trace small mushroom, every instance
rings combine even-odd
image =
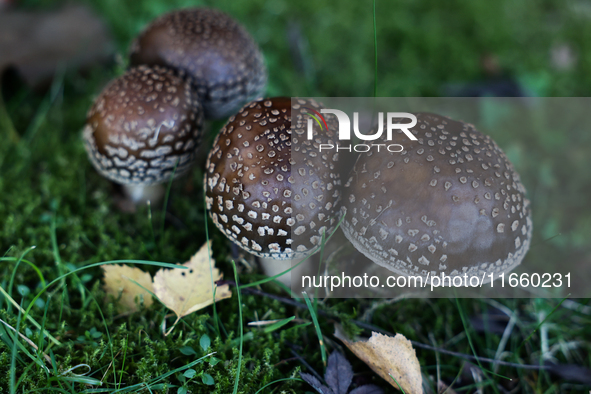
[[[109,83],[100,94],[88,112],[86,124],[83,130],[83,139],[90,161],[100,174],[113,182],[123,185],[125,192],[135,204],[149,199],[154,203],[162,194],[162,183],[187,171],[194,160],[202,131],[202,110],[197,98],[191,87],[190,82],[178,76],[172,70],[157,66],[153,67],[141,66],[128,70],[125,74]]]
[[[376,263],[400,275],[439,276],[443,273],[448,276],[478,275],[487,282],[501,273],[512,270],[522,261],[530,245],[532,230],[530,203],[525,196],[526,191],[512,165],[503,152],[492,139],[476,130],[473,125],[432,114],[417,114],[418,124],[411,130],[419,141],[407,141],[404,152],[396,153],[371,151],[360,155],[345,186],[343,204],[347,212],[341,227],[346,236],[358,250]]]
[[[132,44],[130,51],[131,64],[162,65],[184,71],[192,77],[207,118],[222,118],[228,116],[249,100],[260,95],[266,83],[267,75],[261,51],[244,27],[226,14],[218,10],[206,8],[191,8],[178,10],[164,15],[151,22]]]
[[[323,233],[328,237],[338,224],[340,192],[340,179],[336,166],[339,156],[318,154],[318,142],[334,143],[336,124],[336,116],[325,116],[329,130],[320,130],[320,126],[314,124],[314,140],[307,140],[306,128],[308,116],[305,107],[319,111],[320,105],[311,100],[298,100],[292,108],[291,98],[279,97],[253,101],[242,108],[239,113],[231,117],[216,138],[207,160],[204,184],[208,211],[215,225],[233,242],[248,252],[261,258],[262,264],[267,274],[278,273],[289,268],[291,259],[301,259],[316,251],[321,244]],[[278,260],[283,260],[288,264],[279,264]]]

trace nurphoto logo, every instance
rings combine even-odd
[[[313,119],[317,122],[321,129],[328,128],[327,122],[322,114],[326,113],[335,115],[339,124],[338,137],[339,141],[351,141],[351,122],[349,117],[345,112],[335,109],[321,109],[320,113],[308,107],[303,108],[307,110],[310,117],[307,122],[307,137],[309,140],[313,139]],[[417,124],[417,120],[416,116],[410,113],[402,112],[388,112],[386,115],[386,141],[392,141],[393,137],[393,130],[401,130],[412,142],[418,139],[408,130]],[[391,152],[401,152],[405,148],[400,144],[395,143],[391,144],[378,143],[372,144],[363,143],[343,145],[326,144],[319,144],[319,151],[328,150],[343,150],[359,152],[367,152],[371,149],[375,149],[379,152],[382,147]],[[366,141],[374,141],[380,139],[384,131],[384,112],[378,112],[378,124],[377,131],[372,134],[364,134],[359,131],[359,112],[353,112],[353,133],[359,140]],[[409,123],[396,123],[401,119],[410,119]]]

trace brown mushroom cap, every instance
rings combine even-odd
[[[226,14],[218,10],[206,8],[192,8],[179,10],[163,15],[152,22],[131,45],[130,60],[132,65],[145,64],[172,67],[185,72],[192,77],[207,117],[214,118],[221,118],[229,115],[238,109],[245,102],[261,94],[266,82],[267,75],[261,51],[247,31],[237,22]]]
[[[334,229],[338,220],[340,192],[340,179],[335,165],[339,156],[319,154],[317,144],[321,141],[330,142],[334,137],[332,130],[336,130],[336,117],[326,116],[330,131],[321,131],[314,125],[315,140],[306,140],[306,122],[308,117],[302,107],[320,108],[314,101],[301,100],[292,108],[291,99],[279,97],[254,101],[243,107],[238,114],[232,116],[215,140],[206,164],[205,185],[207,207],[214,223],[229,239],[247,251],[257,256],[278,259],[296,258],[307,254],[320,244],[324,232],[328,236]],[[295,118],[292,127],[292,114]]]
[[[525,195],[525,189],[512,165],[502,151],[492,139],[476,130],[473,125],[432,114],[417,114],[418,124],[411,130],[419,141],[406,141],[403,152],[372,151],[361,154],[352,171],[344,190],[344,204],[347,212],[342,228],[345,234],[355,247],[373,261],[401,275],[465,275],[497,274],[511,270],[521,262],[529,247],[532,230],[530,204]]]
[[[193,162],[202,131],[202,110],[189,82],[165,68],[141,66],[129,70],[125,74],[109,83],[96,99],[87,116],[87,121],[83,131],[84,144],[91,162],[100,174],[119,184],[148,185],[167,181],[174,172],[176,176],[185,172]]]

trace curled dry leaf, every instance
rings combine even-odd
[[[216,288],[215,302],[232,297],[228,285],[218,286],[214,283],[222,278],[222,273],[214,266],[215,260],[208,254],[211,241],[202,246],[198,252],[191,257],[190,261],[182,265],[188,269],[161,269],[155,274],[153,282],[155,294],[163,304],[173,311],[177,316],[176,324],[180,318],[214,303],[213,292]]]
[[[112,296],[117,301],[117,310],[122,313],[138,311],[138,303],[143,299],[144,306],[149,307],[153,302],[150,291],[153,291],[152,280],[150,274],[141,270],[141,269],[124,265],[101,265],[104,272],[104,290],[108,296]]]
[[[365,341],[349,341],[344,334],[337,329],[335,336],[341,340],[352,352],[369,366],[374,371],[393,386],[399,390],[398,384],[407,394],[423,394],[422,377],[419,363],[414,350],[410,341],[400,334],[391,337],[374,332],[369,340]]]

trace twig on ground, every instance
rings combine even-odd
[[[477,361],[506,366],[515,368],[533,370],[543,370],[550,369],[545,365],[541,365],[521,364],[483,357],[478,357],[471,355],[452,351],[411,340],[413,346],[453,356],[472,361]],[[255,288],[244,288],[240,291],[251,294],[271,298],[287,305],[290,305],[300,309],[308,309],[306,305],[292,299],[264,292]],[[365,329],[381,333],[385,335],[394,336],[395,334],[374,325],[353,319],[351,321],[358,326]],[[340,318],[329,313],[321,309],[317,309],[318,314],[334,320],[340,323]],[[232,286],[236,286],[235,282],[226,279],[223,284],[229,284]]]
[[[39,349],[37,345],[24,335],[19,332],[17,332],[17,330],[1,319],[0,318],[0,322],[4,324],[8,328],[16,333],[32,347],[37,351],[39,351]],[[41,352],[46,360],[51,366],[51,358],[46,354],[42,351]]]

